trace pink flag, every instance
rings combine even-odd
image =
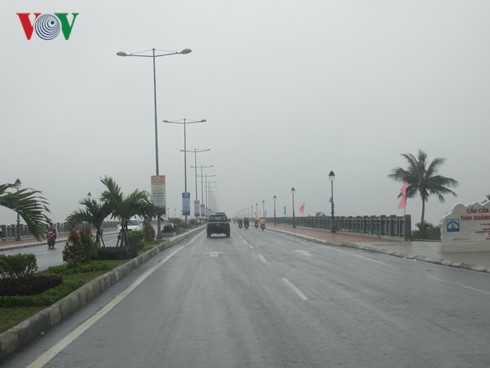
[[[304,214],[304,210],[305,204],[303,201],[303,204],[300,206],[299,211],[300,214]]]
[[[406,206],[406,194],[407,186],[408,186],[407,182],[404,182],[402,187],[400,191],[401,191],[401,198],[399,203],[398,206],[399,209],[404,209]]]

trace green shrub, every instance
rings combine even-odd
[[[168,224],[164,225],[164,226],[162,231],[165,233],[172,233],[174,232],[174,228],[172,224]]]
[[[144,221],[143,226],[144,241],[151,241],[155,240],[156,232],[154,228],[150,222],[148,221]]]
[[[421,223],[417,223],[416,226],[419,229],[413,232],[412,233],[412,239],[431,240],[440,240],[441,238],[441,230],[440,226],[435,226],[429,223],[425,222]]]
[[[142,249],[144,245],[143,239],[145,234],[141,231],[131,231],[129,232],[128,233],[128,246],[131,248]]]
[[[17,254],[15,255],[0,255],[0,279],[26,278],[33,274],[37,269],[37,263],[36,258],[34,254]]]
[[[93,258],[97,257],[98,248],[89,229],[87,228],[83,228],[79,232],[75,230],[71,231],[63,251],[63,261],[70,267],[75,267],[88,262]]]

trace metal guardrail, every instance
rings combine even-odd
[[[337,232],[344,232],[391,237],[399,237],[408,240],[411,235],[411,215],[398,216],[394,215],[387,216],[383,215],[381,216],[337,216],[333,218],[330,216],[317,216],[295,217],[294,221],[297,226],[325,229],[331,230],[333,224]],[[284,224],[293,225],[293,217],[276,217],[277,224]],[[268,218],[267,223],[274,223],[274,218]]]
[[[0,239],[3,241],[9,241],[17,239],[17,224],[12,224],[10,225],[0,225]],[[19,224],[19,229],[20,239],[33,237],[26,224]],[[68,233],[72,228],[66,223],[55,223],[59,234]],[[107,221],[109,222],[104,222],[103,227],[104,229],[109,228],[116,228],[119,222],[111,221]]]

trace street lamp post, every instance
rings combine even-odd
[[[186,155],[187,151],[186,146],[186,126],[190,124],[203,123],[207,121],[204,119],[198,120],[188,121],[184,117],[183,121],[173,121],[163,120],[163,123],[172,124],[178,124],[183,125],[184,129],[184,151],[183,149],[184,155],[184,176],[185,188],[184,192],[187,196],[187,166]],[[184,214],[185,218],[185,222],[187,222],[187,219],[188,213],[186,210]]]
[[[195,148],[191,151],[186,151],[189,152],[194,152],[195,161],[195,165],[190,167],[195,169],[195,195],[196,199],[194,200],[198,201],[198,197],[197,180],[198,175],[197,174],[197,167],[198,169],[197,162],[197,153],[200,153],[210,151],[210,149],[203,149],[199,150]],[[199,207],[198,210],[195,214],[195,217],[199,217]]]
[[[329,177],[331,184],[331,196],[330,200],[331,206],[331,215],[332,223],[331,232],[334,233],[336,232],[335,224],[334,219],[335,221],[334,212],[334,198],[333,187],[333,183],[335,179],[335,175],[333,171],[330,171],[329,176]]]
[[[273,196],[274,202],[274,226],[276,226],[276,199],[277,199],[276,195]]]
[[[205,216],[209,215],[208,214],[209,207],[208,196],[209,190],[208,183],[208,177],[213,177],[217,176],[213,174],[211,175],[209,175],[205,174]],[[209,182],[210,184],[211,182],[211,181]],[[203,199],[204,201],[204,196]]]
[[[262,217],[266,218],[264,217],[266,217],[265,212],[265,200],[262,200]]]
[[[291,190],[292,198],[292,207],[293,223],[293,228],[296,228],[295,217],[295,208],[294,201],[295,189],[293,186]]]
[[[17,216],[16,235],[16,241],[20,241],[21,240],[20,231],[20,215],[18,211],[17,212]],[[16,186],[17,192],[18,194],[21,185],[21,181],[18,179],[17,178],[14,184]]]
[[[198,176],[201,178],[201,199],[202,201],[201,206],[204,206],[204,179],[203,181],[204,176],[202,172],[203,169],[208,169],[214,166],[212,165],[205,166],[201,164],[199,167],[201,170],[201,175],[198,175],[196,176],[196,181],[197,183],[197,176]],[[199,210],[199,215],[200,217],[204,217],[204,209],[203,211]],[[197,188],[196,190],[196,198],[197,196]],[[196,165],[196,169],[197,171],[197,167]]]
[[[127,57],[151,57],[153,61],[153,78],[154,100],[154,119],[155,141],[155,150],[156,172],[156,176],[159,177],[159,166],[158,143],[158,138],[157,115],[157,107],[156,84],[156,66],[155,59],[159,57],[182,54],[189,54],[193,50],[186,48],[180,51],[165,51],[162,53],[157,54],[156,51],[163,51],[152,48],[153,49],[135,53],[127,53],[123,51],[116,52],[118,56]],[[162,239],[161,228],[161,223],[160,216],[157,216],[157,239]],[[151,51],[151,55],[146,54],[147,52]]]

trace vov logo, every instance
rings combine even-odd
[[[38,37],[44,40],[53,40],[58,36],[61,30],[66,40],[69,40],[75,21],[79,13],[72,13],[73,20],[72,18],[71,24],[68,19],[68,13],[60,13],[48,14],[34,13],[34,20],[32,23],[30,17],[31,13],[17,13],[28,41],[30,40],[34,32],[34,30]]]

